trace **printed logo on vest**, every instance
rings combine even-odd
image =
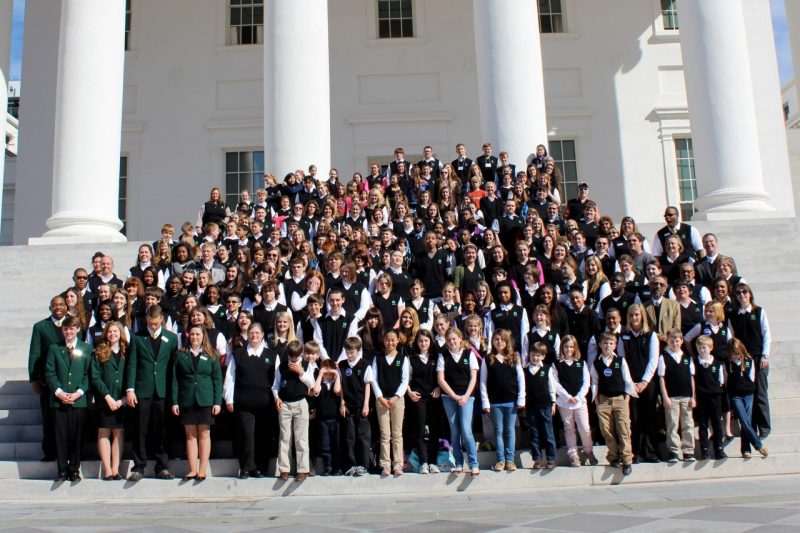
[[[347,368],[345,371],[345,375],[348,377],[352,376],[352,372],[353,373],[351,368]]]
[[[611,377],[613,373],[614,372],[610,369],[612,368],[607,368],[603,371],[603,375],[606,377]]]

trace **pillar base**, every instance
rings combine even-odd
[[[766,192],[758,189],[740,188],[728,188],[714,191],[698,199],[695,204],[698,211],[692,216],[693,220],[727,220],[749,218],[773,218],[782,216],[775,208],[768,203],[770,198]]]
[[[93,214],[88,214],[72,212],[55,214],[46,222],[49,229],[42,237],[29,239],[28,245],[59,244],[127,242],[127,238],[119,232],[123,225],[119,219],[100,216]]]

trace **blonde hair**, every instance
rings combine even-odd
[[[582,357],[579,345],[575,336],[571,335],[565,335],[561,340],[560,348],[558,356],[559,360],[566,360],[566,357],[564,356],[565,348],[568,344],[574,345],[574,352],[571,360],[577,361],[581,360]]]

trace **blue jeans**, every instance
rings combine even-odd
[[[753,394],[746,396],[731,396],[730,399],[731,406],[740,425],[741,441],[741,453],[749,453],[751,450],[751,444],[759,451],[762,447],[762,443],[757,433],[752,426],[752,418]]]
[[[456,466],[459,467],[464,464],[463,445],[467,450],[467,456],[470,468],[477,468],[478,464],[476,444],[472,432],[472,415],[474,398],[469,397],[464,406],[459,406],[456,401],[449,397],[442,395],[443,403],[447,419],[449,423],[451,432],[451,443]]]
[[[527,409],[527,417],[530,428],[531,454],[534,461],[541,461],[541,449],[545,448],[546,458],[549,461],[556,461],[556,445],[554,433],[552,414],[552,406],[548,405],[541,407],[535,407]]]
[[[512,403],[505,403],[501,404],[490,404],[492,420],[495,428],[497,462],[514,461],[515,457],[515,445],[516,439],[515,434],[516,412],[516,406]]]

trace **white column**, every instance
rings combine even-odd
[[[327,174],[331,161],[329,50],[328,33],[328,0],[266,0],[265,5],[264,83],[265,106],[264,111],[265,168],[279,177],[296,169],[307,169],[308,165],[315,164],[321,174]]]
[[[0,67],[8,78],[9,74],[11,39],[12,33],[13,7],[13,0],[0,0]]]
[[[54,149],[52,216],[47,221],[48,230],[41,239],[32,240],[37,244],[56,242],[121,242],[127,239],[118,231],[123,227],[118,217],[118,186],[123,92],[125,0],[62,0]]]
[[[6,148],[6,138],[8,95],[7,84],[5,74],[3,68],[0,68],[0,159],[0,234],[2,234],[2,213],[3,207],[5,178],[4,174],[5,170]]]
[[[534,154],[537,144],[547,144],[547,127],[541,46],[537,2],[533,0],[473,0],[474,31],[476,50],[476,62],[479,87],[481,121],[483,138],[494,145],[496,154],[502,150],[508,151],[511,162],[516,164],[518,170],[524,170],[527,162]]]
[[[741,218],[744,211],[767,216],[776,210],[769,204],[769,197],[764,186],[755,107],[746,35],[747,29],[740,0],[681,1],[679,10],[680,32],[698,187],[698,194],[696,219]]]

